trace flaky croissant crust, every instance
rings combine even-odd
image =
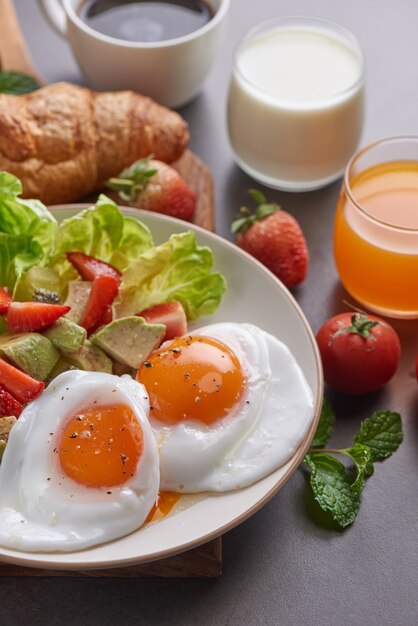
[[[149,98],[130,91],[99,93],[67,83],[57,83],[23,96],[0,94],[0,169],[13,173],[23,181],[24,197],[38,198],[46,204],[72,202],[100,187],[104,182],[138,159],[153,154],[155,159],[171,162],[179,158],[187,146],[189,135],[186,122],[175,112],[159,105]]]

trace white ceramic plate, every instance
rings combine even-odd
[[[312,332],[300,308],[288,290],[262,265],[234,245],[216,235],[197,227],[187,225],[182,221],[133,209],[124,209],[125,213],[140,219],[149,226],[157,244],[162,243],[173,233],[181,232],[190,228],[195,231],[200,245],[208,245],[212,249],[215,260],[215,268],[224,274],[228,282],[228,288],[218,312],[209,318],[201,320],[201,324],[223,321],[246,322],[256,324],[285,342],[296,357],[313,392],[315,407],[315,416],[308,433],[294,457],[285,465],[254,485],[238,491],[216,495],[208,494],[187,509],[141,529],[121,539],[93,548],[77,552],[48,554],[41,553],[29,554],[0,548],[0,559],[6,562],[32,567],[63,569],[81,569],[126,566],[162,558],[197,546],[233,528],[254,513],[279,491],[301,462],[313,436],[319,419],[323,390],[323,381],[320,357]],[[82,209],[84,204],[54,208],[54,213],[59,220],[69,217]]]

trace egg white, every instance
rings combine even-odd
[[[286,345],[270,334],[251,324],[219,323],[198,329],[189,334],[215,338],[228,346],[238,357],[246,379],[246,390],[239,403],[224,417],[209,425],[197,420],[190,420],[174,425],[168,425],[156,419],[150,414],[150,422],[158,445],[160,457],[161,490],[189,493],[205,491],[226,491],[238,489],[252,484],[286,463],[294,454],[301,443],[314,417],[313,394],[295,358]]]
[[[28,405],[13,428],[0,467],[0,545],[28,552],[71,551],[85,548],[121,537],[140,527],[144,522],[156,499],[159,488],[158,452],[147,418],[149,402],[144,387],[127,376],[119,377],[108,374],[82,371],[71,371],[62,374],[53,381],[40,397]],[[135,475],[122,485],[107,489],[85,487],[65,476],[53,451],[66,420],[93,404],[102,405],[124,403],[130,406],[139,421],[143,434],[143,451],[138,462]]]

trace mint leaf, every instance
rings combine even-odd
[[[351,487],[354,492],[359,495],[364,488],[366,472],[370,474],[369,467],[371,467],[373,472],[372,451],[368,446],[356,442],[353,447],[349,448],[344,451],[354,462],[356,466],[357,472],[356,478]]]
[[[36,90],[40,88],[40,84],[32,77],[19,72],[9,71],[0,71],[0,93],[18,95],[28,93]]]
[[[311,447],[316,448],[325,446],[331,436],[334,427],[335,421],[335,415],[330,403],[325,397],[323,401],[320,418],[314,437],[311,444]]]
[[[389,411],[377,411],[372,416],[361,423],[359,434],[355,438],[355,443],[365,444],[370,448],[372,455],[371,461],[381,461],[393,454],[399,446],[403,439],[401,416],[397,413]]]
[[[358,512],[360,503],[358,494],[352,488],[349,477],[346,472],[344,465],[340,461],[329,455],[324,453],[320,453],[312,455],[308,453],[304,460],[311,469],[310,483],[314,494],[315,499],[323,510],[329,512],[337,523],[343,528],[349,526],[354,520]]]

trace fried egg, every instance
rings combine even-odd
[[[0,468],[0,546],[27,551],[71,551],[85,548],[124,536],[142,525],[157,498],[159,487],[159,468],[157,447],[147,417],[149,402],[143,387],[128,376],[120,377],[102,373],[79,371],[71,371],[62,374],[53,381],[42,395],[26,407],[11,432]]]
[[[270,334],[251,324],[219,323],[201,328],[184,337],[167,342],[147,360],[138,372],[138,379],[146,388],[150,398],[150,422],[159,448],[161,480],[161,489],[186,493],[235,490],[254,483],[287,462],[294,454],[301,443],[314,417],[313,394],[295,358],[286,345]]]

